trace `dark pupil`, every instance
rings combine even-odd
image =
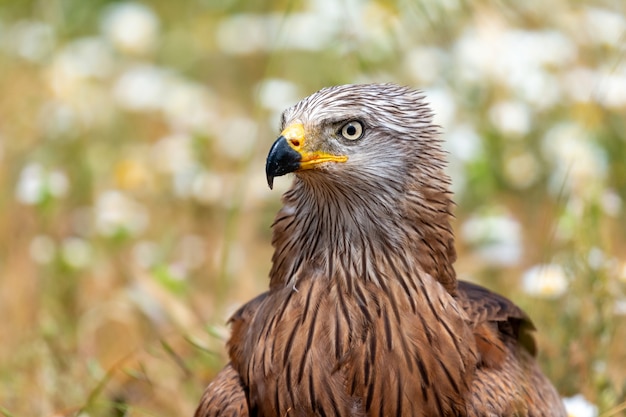
[[[352,136],[356,134],[357,130],[353,125],[349,125],[346,130],[347,135]]]

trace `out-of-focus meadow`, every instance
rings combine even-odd
[[[68,0],[1,0],[0,9],[0,409],[6,416],[154,416],[191,415],[206,383],[225,362],[226,319],[237,306],[265,289],[271,254],[269,226],[290,179],[281,177],[272,193],[264,182],[264,157],[277,132],[281,110],[323,86],[345,83],[391,81],[424,89],[437,114],[437,122],[444,128],[455,192],[460,276],[479,282],[510,297],[527,310],[537,325],[541,364],[567,401],[572,416],[624,415],[626,375],[626,3],[617,0],[468,2],[462,0],[334,1],[271,1],[216,0],[131,2]]]

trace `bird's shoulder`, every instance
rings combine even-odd
[[[239,375],[230,362],[219,372],[211,383],[206,388],[193,417],[211,417],[228,416],[247,417],[249,413],[248,405],[243,384]]]
[[[249,323],[259,307],[267,297],[269,294],[269,290],[257,296],[253,299],[244,304],[238,309],[233,314],[228,321],[233,327]]]
[[[249,407],[246,395],[246,388],[238,369],[243,359],[242,340],[259,307],[267,296],[267,292],[261,294],[242,306],[232,315],[228,321],[232,328],[230,341],[228,343],[230,361],[206,388],[199,405],[195,413],[195,417],[234,416],[243,417],[249,416]]]
[[[457,300],[465,312],[473,329],[482,364],[488,366],[498,366],[505,357],[507,349],[517,346],[527,351],[534,356],[537,350],[533,334],[535,327],[528,315],[519,307],[507,298],[476,284],[459,280],[457,290]]]
[[[227,344],[229,355],[234,367],[237,369],[246,361],[245,343],[244,342],[247,333],[259,308],[267,298],[269,292],[264,292],[243,305],[229,318],[228,322],[231,326],[231,337]]]

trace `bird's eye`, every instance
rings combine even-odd
[[[346,139],[353,141],[358,139],[362,136],[363,132],[363,126],[360,122],[356,121],[350,121],[344,125],[341,129],[341,135]]]

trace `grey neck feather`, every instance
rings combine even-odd
[[[414,177],[405,178],[406,183],[387,184],[388,192],[384,189],[369,190],[365,188],[376,182],[364,181],[348,184],[337,181],[327,172],[308,172],[304,175],[297,176],[292,187],[283,197],[284,206],[279,212],[273,225],[273,244],[275,248],[270,287],[297,286],[300,270],[314,271],[333,280],[339,275],[349,289],[355,284],[354,280],[372,281],[381,286],[386,285],[382,281],[394,275],[408,276],[415,281],[421,281],[421,274],[426,273],[442,284],[451,295],[456,292],[456,279],[453,263],[456,258],[453,234],[450,224],[452,203],[445,176],[441,171],[437,180]],[[389,274],[388,268],[394,270],[396,274]],[[418,286],[419,282],[411,282],[410,285]]]

